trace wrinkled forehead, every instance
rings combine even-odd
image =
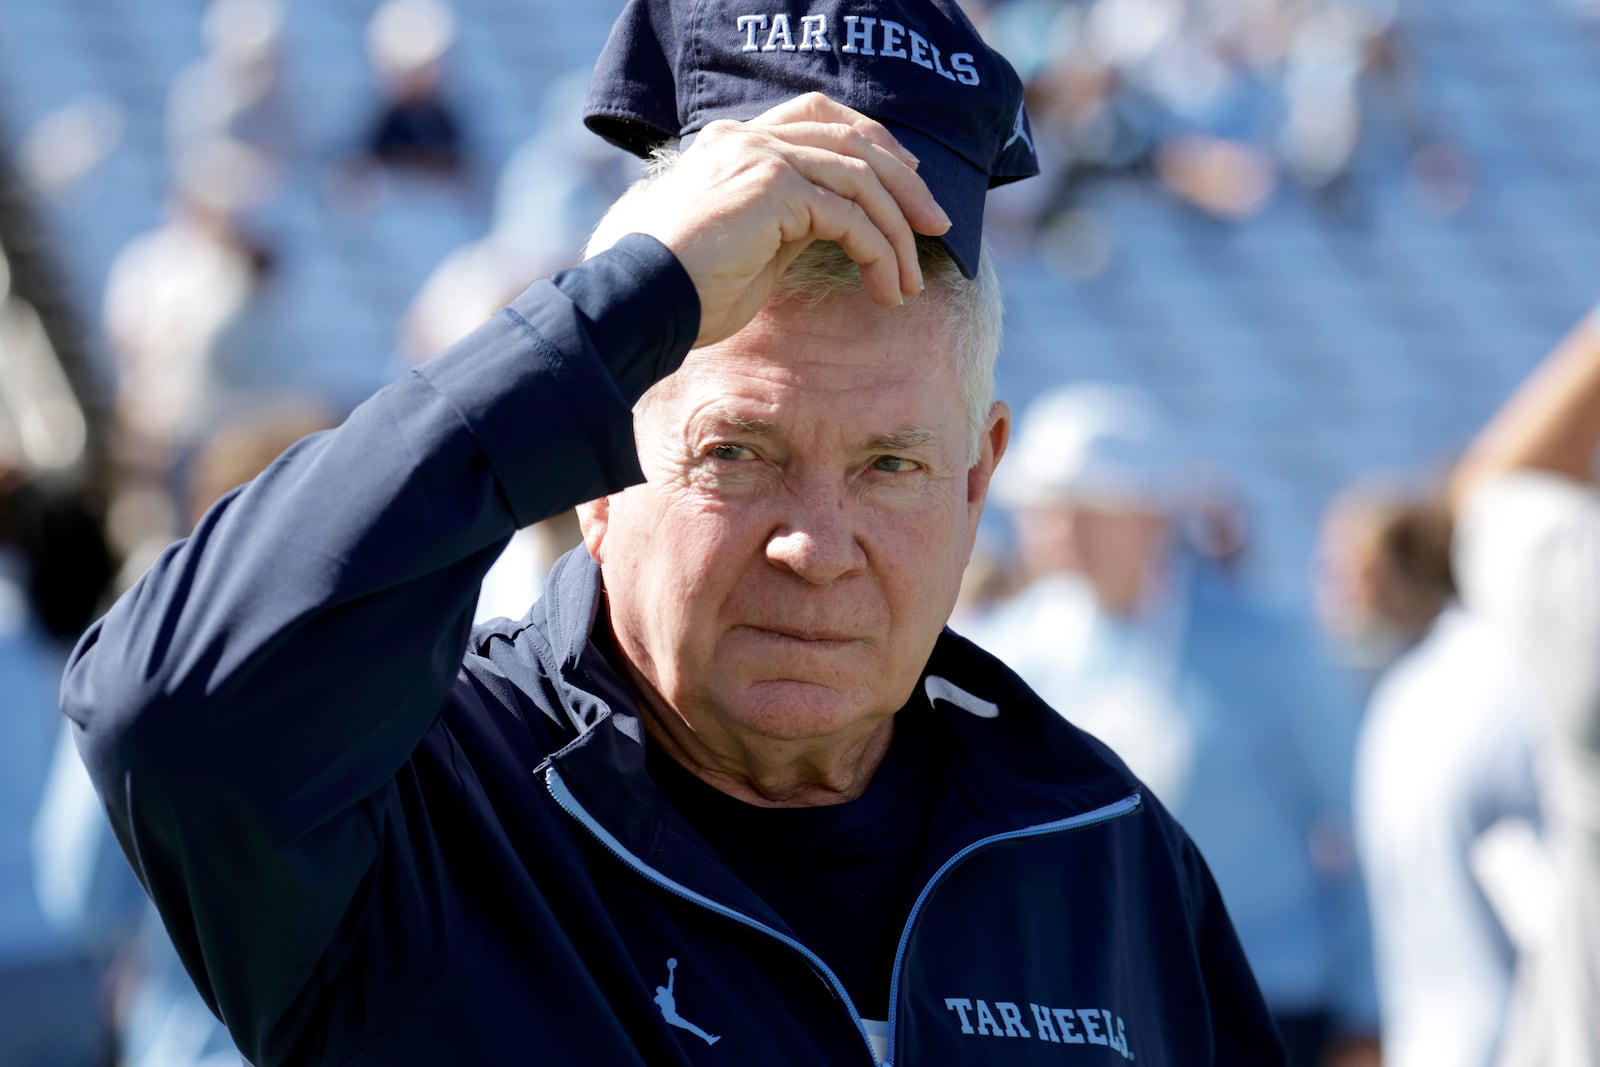
[[[944,307],[932,300],[919,300],[895,309],[882,308],[859,293],[809,302],[793,298],[768,305],[745,328],[722,342],[691,352],[678,373],[678,392],[732,390],[747,396],[780,395],[852,409],[911,402],[935,403],[945,394],[959,402],[960,391],[954,347]]]

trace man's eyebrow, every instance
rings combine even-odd
[[[924,427],[913,425],[885,434],[875,435],[866,442],[866,450],[892,452],[908,450],[933,442],[937,437],[932,431]]]
[[[715,425],[731,429],[747,436],[763,437],[775,435],[778,430],[777,422],[769,420],[750,417],[727,411],[715,411],[709,413],[709,421]]]
[[[909,425],[893,431],[870,436],[862,445],[862,451],[879,452],[892,452],[908,450],[934,442],[938,437],[931,429],[918,425]],[[780,434],[779,424],[774,421],[745,415],[729,411],[708,412],[708,420],[712,425],[731,430],[750,437],[770,437]]]

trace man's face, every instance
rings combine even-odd
[[[888,312],[857,293],[810,306],[792,303],[770,306],[733,338],[691,353],[681,369],[643,400],[636,411],[635,434],[647,482],[584,509],[586,542],[603,569],[613,631],[647,696],[700,731],[788,740],[822,738],[869,729],[907,700],[955,600],[991,473],[1010,426],[1004,405],[994,407],[976,465],[969,463],[969,430],[942,308],[933,294],[904,308]]]

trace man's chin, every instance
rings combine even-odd
[[[802,741],[828,737],[886,717],[868,692],[842,690],[830,684],[799,679],[775,679],[756,682],[745,687],[737,706],[728,711],[742,728],[776,740]]]

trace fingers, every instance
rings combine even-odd
[[[749,121],[752,125],[775,126],[806,122],[849,126],[868,141],[899,159],[908,168],[915,170],[919,162],[882,124],[818,92],[811,92],[795,97],[778,105]]]
[[[876,302],[887,307],[900,306],[906,297],[921,291],[922,282],[913,243],[907,257],[903,241],[899,247],[873,221],[858,202],[813,185],[803,221],[796,229],[803,229],[803,236],[785,235],[785,246],[796,254],[813,240],[835,241],[859,267],[864,290]],[[907,263],[914,274],[908,278]]]
[[[893,308],[924,288],[915,236],[944,234],[951,223],[916,172],[917,161],[883,125],[818,94],[797,97],[747,122],[719,121],[708,124],[670,168],[657,177],[638,183],[608,211],[588,243],[588,255],[605,249],[624,233],[645,233],[671,249],[694,285],[701,304],[697,344],[711,344],[741,330],[766,303],[786,268],[814,240],[835,241],[860,267],[864,290],[877,303]]]
[[[938,234],[948,229],[950,222],[914,169],[915,159],[881,124],[816,93],[784,103],[746,124],[712,124],[701,137],[737,136],[751,139],[814,188],[797,193],[816,229],[809,238],[837,241],[862,268],[865,286],[874,299],[891,307],[922,290],[924,284],[915,246],[915,233]],[[786,243],[805,236],[785,230]]]
[[[824,195],[813,197],[812,214],[816,227],[813,238],[836,241],[862,268],[865,281],[870,270],[881,269],[892,282],[892,290],[881,295],[868,285],[876,300],[893,304],[922,291],[924,285],[917,253],[912,221],[893,190],[880,177],[877,167],[860,158],[802,146],[790,150],[789,159],[797,174]],[[937,209],[923,187],[919,194],[927,203],[918,207],[920,215]],[[890,159],[903,174],[910,174],[903,166]]]
[[[781,126],[781,135],[785,141],[828,152],[846,160],[859,160],[869,167],[873,176],[890,195],[918,232],[934,235],[948,230],[950,222],[914,169],[903,161],[904,149],[892,153],[856,129],[839,124],[804,122]],[[886,137],[891,136],[881,125],[871,124]]]

